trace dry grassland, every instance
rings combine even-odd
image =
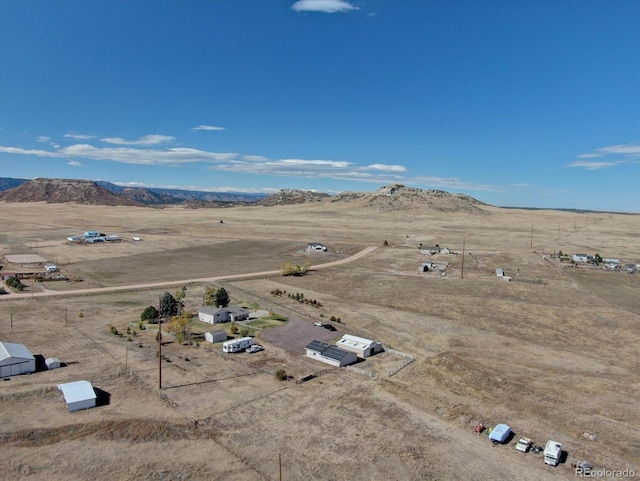
[[[600,468],[640,470],[640,274],[581,271],[548,259],[551,252],[584,252],[636,262],[640,261],[640,216],[513,210],[482,207],[486,215],[448,214],[422,209],[386,212],[327,201],[323,204],[221,209],[158,209],[47,204],[0,203],[0,255],[35,253],[57,264],[72,281],[28,284],[25,297],[0,296],[0,340],[27,344],[32,353],[61,359],[68,366],[0,382],[0,471],[7,480],[278,480],[296,480],[435,479],[549,480],[574,478],[570,465],[586,458]],[[135,328],[141,312],[164,292],[187,285],[186,309],[200,308],[207,280],[225,286],[235,301],[287,315],[289,323],[257,333],[265,352],[223,356],[219,345],[181,346],[169,339],[163,348],[162,391],[158,389],[158,358],[152,325],[130,341],[110,333],[108,326]],[[311,335],[333,342],[345,332],[379,340],[389,347],[412,355],[416,360],[391,377],[387,372],[401,360],[386,352],[355,366],[375,375],[371,378],[304,358],[304,348]],[[103,406],[68,414],[56,384],[86,378],[105,393]],[[318,264],[346,258],[370,245],[378,249],[351,263],[313,270],[302,278],[265,274],[224,281],[223,276],[277,270],[283,261]],[[568,457],[558,468],[545,467],[541,455],[517,453],[512,447],[519,436],[530,436],[539,445],[552,438],[562,442]],[[451,264],[446,276],[417,272],[421,262],[432,259],[419,252],[419,244],[437,244],[462,252],[463,241],[466,255],[433,256]],[[474,423],[508,423],[517,435],[508,445],[493,447],[486,438],[471,433]],[[92,229],[124,237],[121,243],[73,246],[65,237]],[[281,368],[294,378],[317,372],[319,377],[301,384],[277,381],[272,373]],[[270,294],[276,288],[320,301],[320,308]],[[336,333],[312,326],[312,322],[333,317],[340,317]],[[331,254],[305,254],[304,247],[314,240],[328,245]],[[136,285],[121,292],[72,292],[80,289]],[[493,274],[500,266],[515,280],[502,283]],[[166,287],[140,287],[155,282],[175,283]],[[37,296],[46,291],[63,292],[63,296]],[[3,271],[30,267],[5,265]]]

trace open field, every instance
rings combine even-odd
[[[278,480],[291,480],[438,479],[547,480],[575,478],[570,465],[586,458],[600,468],[640,470],[640,274],[584,271],[550,259],[552,252],[582,252],[640,262],[640,216],[483,208],[484,215],[442,213],[424,209],[387,212],[327,202],[309,205],[207,209],[109,207],[35,203],[0,203],[0,255],[35,254],[57,264],[71,281],[29,283],[24,296],[0,295],[0,340],[26,344],[34,354],[57,357],[68,366],[0,382],[0,470],[12,479],[47,480],[117,479],[122,480]],[[222,356],[220,345],[181,346],[165,337],[162,390],[158,389],[158,363],[154,326],[137,331],[139,314],[165,291],[173,292],[187,285],[186,310],[200,308],[206,285],[223,285],[235,300],[287,316],[289,321],[256,335],[265,352]],[[371,338],[416,359],[391,377],[387,370],[400,360],[387,353],[355,366],[373,374],[371,378],[304,358],[304,345],[313,338],[335,341],[345,332]],[[108,403],[87,411],[67,413],[55,384],[86,378],[108,394]],[[540,445],[550,438],[562,442],[568,459],[555,469],[544,465],[541,455],[517,453],[513,447],[519,436],[528,436]],[[264,274],[232,279],[224,276],[277,271],[282,262],[321,264],[346,258],[369,246],[378,247],[352,262],[312,270],[303,278]],[[508,423],[517,435],[508,445],[493,447],[486,438],[471,433],[474,423]],[[72,245],[65,237],[91,229],[123,236],[124,242],[95,245]],[[417,247],[422,243],[445,246],[466,254],[424,256]],[[417,270],[427,259],[450,262],[446,276]],[[272,373],[281,368],[294,378],[317,372],[317,378],[300,384],[277,381]],[[270,294],[276,289],[318,300],[320,308]],[[119,286],[140,286],[122,291],[76,295],[71,291]],[[329,246],[330,254],[308,254],[303,249],[314,240]],[[137,330],[132,340],[109,333],[109,325]],[[312,325],[313,321],[326,321],[339,316],[336,333]],[[494,272],[499,266],[513,282],[498,281]],[[156,282],[174,283],[165,287],[141,287]],[[36,294],[54,291],[66,295],[41,297]],[[25,266],[4,264],[4,271]]]

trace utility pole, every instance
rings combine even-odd
[[[462,257],[461,275],[461,279],[464,278],[464,264],[465,246],[465,238],[463,238]]]
[[[282,481],[282,466],[281,455],[281,451],[279,454],[279,481]]]
[[[162,322],[162,318],[160,315],[158,324],[159,328],[158,333],[158,347],[159,371],[159,390],[163,389],[162,388],[162,337],[161,328]]]
[[[11,312],[10,315],[10,332],[13,332],[13,312]]]
[[[159,390],[163,389],[162,388],[162,334],[161,330],[162,320],[162,315],[161,308],[162,308],[160,295],[159,298],[158,322],[159,329],[158,327],[158,346],[159,372],[158,370],[159,376]]]
[[[531,231],[530,244],[530,248],[532,248],[533,242],[533,226],[532,224]]]

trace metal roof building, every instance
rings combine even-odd
[[[58,389],[62,392],[69,412],[95,407],[97,396],[90,382],[82,380],[58,385]]]
[[[347,334],[344,334],[342,338],[335,344],[338,346],[346,350],[356,353],[358,357],[365,358],[383,351],[383,347],[381,343],[371,340]]]
[[[36,368],[35,358],[25,346],[20,344],[4,342],[0,342],[0,377],[6,377],[23,374],[35,372]]]
[[[318,340],[314,340],[306,346],[306,356],[326,363],[338,367],[346,366],[355,363],[357,360],[356,353],[345,350],[333,345]]]

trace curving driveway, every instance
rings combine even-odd
[[[280,270],[267,271],[228,275],[193,279],[185,279],[153,283],[81,289],[68,291],[53,291],[21,293],[11,292],[0,296],[0,300],[30,297],[46,297],[57,296],[80,295],[126,291],[141,289],[149,289],[167,287],[192,283],[216,282],[222,280],[229,280],[263,276],[280,275]],[[351,262],[367,255],[378,248],[375,246],[369,246],[351,256],[338,260],[312,266],[311,270],[318,270]]]

